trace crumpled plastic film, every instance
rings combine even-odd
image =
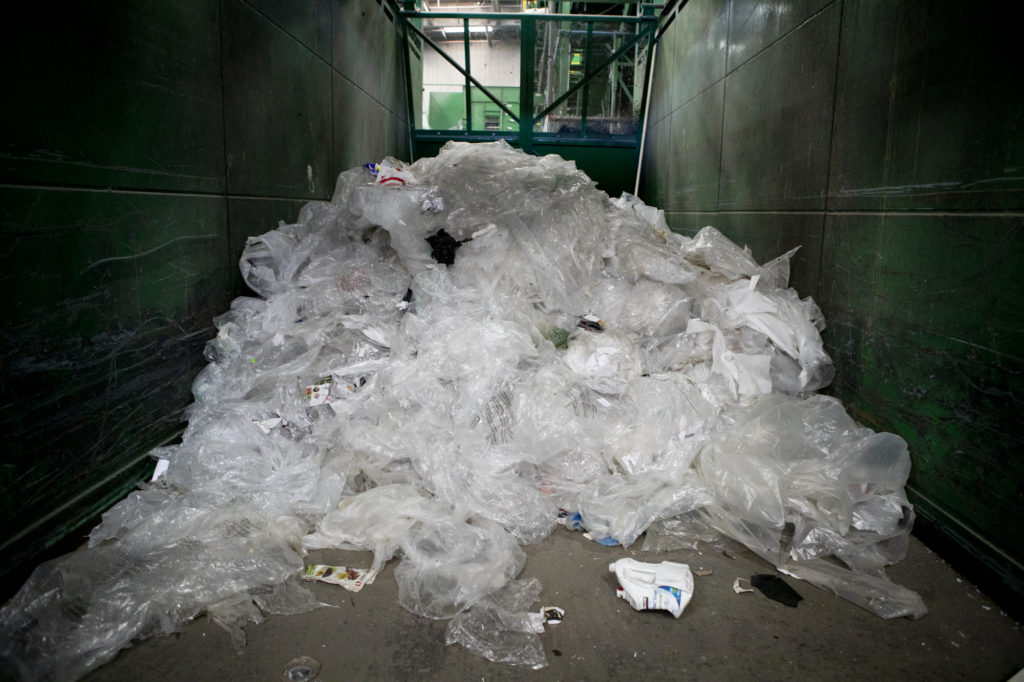
[[[525,554],[512,537],[493,522],[477,519],[470,522],[446,522],[424,528],[402,544],[403,560],[396,569],[395,575],[399,590],[399,603],[412,612],[429,618],[442,619],[451,617],[504,586],[521,571],[525,561]]]
[[[2,609],[0,623],[4,636],[0,647],[6,667],[24,679],[74,680],[88,670],[106,661],[137,638],[170,633],[211,605],[293,579],[302,566],[302,558],[270,528],[247,520],[259,518],[240,508],[191,519],[192,533],[156,541],[123,540],[72,553],[40,565],[20,592]],[[304,588],[295,588],[308,596],[306,610],[318,604]]]
[[[689,237],[668,231],[662,212],[629,195],[611,200],[571,163],[556,156],[534,157],[499,143],[448,143],[437,156],[406,165],[395,159],[340,174],[331,201],[309,202],[294,223],[248,239],[240,261],[242,277],[258,296],[237,298],[214,322],[218,331],[203,353],[209,363],[196,377],[182,442],[151,453],[170,464],[165,474],[109,509],[84,550],[42,566],[0,614],[0,656],[24,679],[75,679],[134,639],[177,629],[204,610],[241,642],[244,625],[273,612],[313,608],[317,603],[294,581],[307,549],[333,547],[374,551],[375,570],[396,556],[401,605],[431,619],[461,615],[448,634],[480,654],[536,666],[543,659],[484,637],[480,622],[501,622],[515,633],[519,610],[493,601],[524,566],[521,544],[543,541],[561,516],[578,520],[597,542],[630,546],[653,524],[666,545],[714,541],[714,531],[743,543],[769,562],[857,603],[875,605],[885,594],[884,567],[903,557],[914,513],[903,491],[911,463],[903,439],[858,426],[836,400],[812,393],[830,382],[835,370],[821,343],[821,309],[788,286],[790,251],[763,265],[710,226]],[[923,605],[898,589],[878,614],[921,616]]]
[[[812,560],[798,563],[794,562],[788,563],[780,569],[784,573],[808,582],[823,589],[831,591],[838,596],[854,603],[886,619],[906,617],[917,620],[928,612],[919,594],[882,578],[849,570],[822,560]]]
[[[380,571],[410,534],[421,527],[449,520],[453,513],[448,505],[422,495],[416,486],[405,484],[386,484],[343,499],[336,510],[329,512],[321,518],[316,531],[303,538],[303,546],[308,549],[331,547],[374,551],[373,571]]]
[[[541,584],[536,578],[525,581],[513,581],[499,591],[479,601],[468,610],[456,615],[449,623],[446,630],[446,645],[457,643],[491,661],[539,669],[548,666],[542,643],[534,627],[534,621],[528,611],[530,605],[538,600],[541,590]]]

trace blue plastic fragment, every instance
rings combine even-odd
[[[586,529],[585,528],[582,521],[582,517],[580,513],[576,512],[571,513],[562,511],[559,515],[567,529],[577,531]]]

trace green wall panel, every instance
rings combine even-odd
[[[384,158],[387,147],[386,135],[391,114],[343,76],[335,73],[333,77],[334,87],[333,95],[334,101],[333,127],[334,131],[334,157],[336,165],[336,175],[344,170],[370,162],[378,162]]]
[[[824,289],[828,290],[829,309],[840,315],[853,311],[869,326],[881,324],[911,327],[924,333],[1010,357],[1024,358],[1024,301],[1020,297],[1019,278],[1024,269],[1024,220],[1020,217],[895,214],[835,215],[829,217],[823,255]]]
[[[392,135],[389,139],[389,149],[391,154],[404,161],[410,161],[412,157],[410,128],[407,119],[396,116],[391,117],[391,123]]]
[[[388,35],[385,26],[390,29],[391,25],[382,14],[379,7],[369,0],[335,0],[332,4],[333,21],[332,46],[332,67],[345,76],[371,98],[379,102],[385,89],[384,82],[389,77],[382,73],[380,59],[390,49],[385,40]]]
[[[728,69],[732,71],[759,54],[763,50],[799,26],[814,14],[829,4],[833,0],[731,0],[731,16],[729,28]],[[834,2],[836,6],[842,3]]]
[[[672,111],[674,103],[671,96],[673,79],[677,77],[674,66],[676,62],[675,57],[676,30],[674,21],[657,41],[655,63],[661,63],[660,67],[654,68],[651,77],[649,104],[647,115],[647,124],[651,125],[659,123]]]
[[[836,57],[839,33],[840,4],[833,4],[729,76],[726,85],[719,209],[825,209]]]
[[[824,309],[830,328],[824,336],[839,369],[834,391],[860,419],[879,429],[893,430],[908,440],[914,464],[910,485],[1019,564],[1024,564],[1019,528],[1024,527],[1024,460],[1016,456],[1024,444],[1019,422],[1024,406],[1019,386],[1024,370],[1024,300],[1020,296],[1019,274],[1024,270],[1024,217],[934,216],[890,214],[831,216],[828,221],[822,269],[832,275],[822,281]]]
[[[325,62],[240,0],[224,0],[223,42],[225,91],[225,119],[228,191],[233,194],[317,199],[328,197],[333,187],[331,160],[331,69]]]
[[[331,58],[331,0],[306,0],[302,2],[295,2],[291,0],[244,0],[251,6],[308,48],[324,61],[329,63]]]
[[[211,333],[211,318],[227,306],[227,287],[224,201],[219,198],[84,191],[7,188],[0,190],[0,230],[7,247],[1,279],[6,295],[3,301],[3,430],[7,438],[0,474],[0,546],[16,554],[23,550],[11,541],[36,524],[62,516],[98,481],[105,480],[141,459],[145,451],[178,431],[182,410],[189,401],[189,378],[203,366],[202,347]]]
[[[402,118],[407,118],[407,109],[404,104],[406,87],[405,73],[397,25],[393,20],[389,20],[383,12],[378,12],[380,19],[377,25],[379,30],[371,39],[371,52],[377,56],[374,71],[380,79],[377,100],[384,108],[393,114]],[[366,37],[360,40],[365,45]]]
[[[717,208],[719,196],[719,175],[722,150],[722,123],[725,81],[718,83],[672,113],[670,117],[672,153],[668,160],[668,187],[663,208],[674,211],[712,211]]]
[[[872,210],[972,209],[997,210],[1024,208],[1024,81],[1015,65],[1020,62],[1017,32],[1006,19],[1003,8],[992,4],[857,2],[844,6],[835,133],[829,206],[837,209]]]
[[[646,203],[664,209],[669,188],[669,172],[672,162],[673,156],[662,153],[655,154],[644,152],[643,161],[640,167],[640,194]],[[670,119],[664,119],[649,126],[646,131],[646,138],[643,143],[646,150],[656,150],[671,149],[671,132]]]
[[[183,3],[117,1],[106,3],[70,3],[59,7],[26,4],[7,12],[0,28],[0,55],[5,66],[0,73],[0,89],[5,103],[0,107],[0,182],[208,192],[224,191],[223,129],[217,0],[199,0]]]
[[[712,0],[691,0],[668,30],[672,33],[673,47],[670,63],[674,64],[669,101],[669,106],[672,111],[685,104],[725,76],[727,38],[729,27],[729,4]]]

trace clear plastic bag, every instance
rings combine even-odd
[[[315,532],[301,539],[306,550],[330,547],[374,551],[374,559],[371,569],[379,572],[410,535],[425,526],[429,526],[452,518],[452,511],[449,506],[420,494],[420,489],[408,484],[380,485],[358,495],[344,498],[338,505],[338,509],[323,516]]]
[[[399,589],[399,603],[409,611],[425,617],[439,619],[449,618],[503,587],[522,570],[526,555],[512,537],[495,523],[475,518],[470,522],[444,522],[423,528],[420,532],[402,543],[403,560],[394,572]]]
[[[913,591],[882,578],[855,572],[822,560],[788,563],[781,569],[783,573],[808,582],[818,587],[832,592],[838,596],[866,609],[885,619],[908,617],[915,620],[926,615],[927,610],[920,596]]]
[[[266,586],[281,584],[298,574],[303,562],[288,542],[260,524],[257,516],[221,513],[209,518],[192,518],[191,533],[171,543],[152,527],[147,534],[137,530],[132,538],[72,553],[39,566],[19,593],[0,612],[0,628],[5,634],[0,643],[0,656],[18,668],[23,679],[77,679],[86,671],[106,661],[135,639],[173,632],[210,606]]]
[[[547,666],[543,646],[534,626],[536,619],[528,611],[529,606],[538,600],[541,590],[541,583],[534,578],[527,581],[513,581],[500,590],[474,604],[470,609],[455,616],[446,627],[445,645],[460,644],[475,654],[495,662],[540,669]]]
[[[652,523],[647,529],[641,549],[645,552],[676,551],[682,549],[698,551],[703,544],[720,550],[725,548],[725,544],[720,533],[709,526],[699,511],[680,515],[672,518]]]
[[[649,471],[628,479],[613,475],[600,478],[581,495],[580,509],[584,524],[596,540],[612,540],[628,548],[652,522],[684,514],[709,504],[714,498],[712,492],[694,475],[685,474],[673,476],[669,471]]]

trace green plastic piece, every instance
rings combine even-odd
[[[567,347],[569,335],[568,331],[560,327],[555,326],[548,332],[547,336],[548,340],[554,344],[556,348],[563,349]]]

